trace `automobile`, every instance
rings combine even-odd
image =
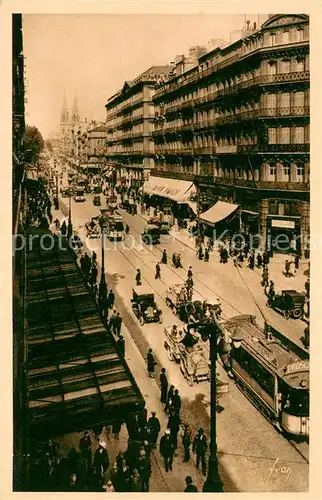
[[[74,200],[76,202],[85,202],[86,200],[83,189],[77,189],[75,193]]]
[[[63,188],[65,189],[61,189],[61,194],[63,198],[68,198],[70,195],[70,190],[67,188]]]
[[[269,297],[267,302],[267,306],[278,311],[282,313],[285,319],[289,319],[291,317],[294,319],[299,319],[303,317],[304,312],[305,294],[301,293],[294,290],[282,290],[281,293],[277,293],[273,298]]]
[[[70,244],[73,250],[76,251],[82,248],[83,246],[83,244],[79,236],[77,235],[72,235],[71,237]]]
[[[158,226],[154,225],[149,225],[143,230],[145,231],[141,234],[141,238],[144,243],[153,245],[160,244],[160,230]]]
[[[162,323],[162,310],[157,306],[154,298],[154,294],[153,289],[149,286],[144,286],[140,285],[140,286],[133,287],[132,291],[133,295],[131,300],[133,312],[139,320],[140,324],[142,325],[146,323],[157,322]]]
[[[162,220],[159,227],[161,235],[162,234],[169,234],[171,227],[170,222],[166,220]]]
[[[101,198],[99,194],[95,194],[93,198],[93,205],[96,206],[101,206]]]
[[[89,238],[99,238],[101,233],[99,227],[97,220],[96,220],[92,218],[91,221],[86,223],[85,226],[86,232],[86,236]]]

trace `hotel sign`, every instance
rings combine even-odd
[[[290,220],[272,220],[271,222],[271,226],[273,227],[289,229],[294,229],[295,227],[295,222]]]

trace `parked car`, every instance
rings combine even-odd
[[[158,226],[152,225],[148,225],[144,230],[144,231],[141,236],[142,241],[147,244],[150,244],[155,245],[160,243],[160,230]]]
[[[86,200],[83,189],[77,189],[74,197],[74,201],[77,202],[85,202]]]

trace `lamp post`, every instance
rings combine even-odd
[[[72,222],[71,217],[71,194],[69,189],[69,204],[68,221],[67,234],[68,240],[69,240],[73,233]]]
[[[201,337],[203,341],[207,341],[209,338],[210,348],[210,403],[210,445],[209,452],[210,450],[207,478],[203,486],[203,492],[223,492],[223,484],[219,474],[217,454],[216,421],[217,396],[216,365],[217,354],[218,352],[217,345],[218,335],[224,333],[218,320],[214,318],[211,323],[207,322],[188,325],[188,332],[193,328],[201,333]]]
[[[102,313],[105,308],[105,305],[107,297],[107,286],[105,278],[105,265],[104,261],[105,257],[105,250],[104,246],[105,238],[105,230],[108,226],[108,221],[105,214],[107,210],[101,210],[101,216],[99,220],[100,225],[101,229],[101,278],[99,286],[99,294],[98,299]]]

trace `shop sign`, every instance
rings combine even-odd
[[[309,361],[307,360],[303,360],[287,365],[287,366],[285,371],[286,375],[299,372],[308,371],[309,371]]]
[[[289,229],[294,229],[295,227],[295,221],[285,220],[272,220],[271,222],[271,226],[273,227]]]

